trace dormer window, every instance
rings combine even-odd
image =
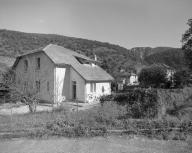
[[[89,60],[85,59],[79,57],[75,57],[80,64],[88,66],[96,66],[94,65],[96,64],[91,61],[87,61]]]
[[[40,58],[38,58],[40,57],[36,58],[36,70],[40,70]]]
[[[28,61],[26,60],[24,60],[24,71],[27,72],[28,68]]]

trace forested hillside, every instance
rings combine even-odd
[[[145,57],[145,59],[146,63],[151,64],[158,63],[162,63],[170,66],[176,69],[182,69],[180,68],[184,67],[185,63],[184,56],[184,52],[180,49],[176,48],[173,48],[159,52],[150,55]]]
[[[123,47],[113,44],[96,41],[78,38],[68,37],[59,35],[51,34],[47,34],[25,33],[16,31],[4,30],[0,30],[0,55],[7,55],[5,56],[15,57],[20,54],[31,50],[46,46],[50,43],[60,45],[67,48],[71,49],[86,55],[92,58],[96,54],[99,60],[102,67],[116,78],[119,76],[119,70],[123,68],[128,71],[133,70],[138,70],[144,66],[149,65],[155,63],[164,63],[168,65],[176,68],[183,67],[183,51],[180,49],[165,47],[149,48],[151,47],[139,47],[133,48],[129,50]]]

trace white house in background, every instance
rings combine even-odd
[[[165,71],[166,69],[166,76],[169,81],[173,81],[173,75],[175,74],[176,70],[173,68],[165,64],[164,64],[159,63],[155,65],[162,67]]]
[[[139,85],[138,79],[138,75],[136,73],[130,72],[126,72],[121,70],[120,73],[120,75],[117,81],[117,86],[118,84],[117,88],[118,86],[118,90],[123,90],[124,88],[124,86],[130,86]]]
[[[22,90],[30,90],[35,89],[39,96],[41,100],[57,103],[62,101],[71,100],[76,100],[86,102],[91,102],[95,100],[99,97],[103,95],[107,95],[111,94],[111,82],[114,78],[106,72],[96,64],[96,61],[89,58],[83,55],[73,51],[57,45],[50,44],[44,48],[41,48],[18,56],[13,66],[16,73],[16,86]]]
[[[128,85],[138,85],[139,84],[138,79],[138,75],[134,73],[130,73],[130,75],[128,81]]]

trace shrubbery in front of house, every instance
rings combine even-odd
[[[126,115],[126,111],[120,106],[116,103],[111,102],[107,102],[103,104],[103,106],[98,108],[98,109],[86,112],[79,112],[79,114],[74,113],[69,116],[71,117],[65,118],[59,118],[53,121],[47,123],[44,130],[47,131],[51,135],[64,136],[71,137],[92,136],[105,135],[109,133],[112,133],[119,130],[119,133],[129,134],[142,135],[152,138],[162,139],[167,140],[185,140],[192,135],[192,121],[188,120],[180,120],[176,118],[152,119],[140,119],[122,118],[123,115]]]
[[[133,130],[135,134],[148,136],[148,137],[161,139],[168,140],[184,140],[188,138],[190,136],[192,136],[192,122],[190,121],[185,121],[187,120],[182,121],[177,119],[171,119],[153,120],[148,120],[150,119],[142,120],[134,120],[128,119],[130,120],[126,120],[125,127],[127,130],[131,129]]]
[[[101,136],[109,134],[117,131],[120,134],[124,133],[125,134],[143,135],[151,138],[164,139],[174,139],[183,140],[188,139],[188,137],[192,136],[192,120],[180,120],[176,118],[152,119],[132,119],[127,116],[127,108],[117,103],[111,102],[104,102],[102,106],[98,106],[92,109],[84,111],[74,112],[68,112],[64,109],[56,110],[54,112],[32,113],[24,115],[13,115],[10,123],[10,117],[0,117],[1,121],[0,125],[1,131],[11,130],[11,131],[19,136],[19,132],[26,132],[26,135],[33,137],[39,137],[60,136],[71,137],[94,136]]]
[[[120,105],[121,105],[127,108],[127,114],[129,117],[138,118],[153,118],[157,116],[159,106],[157,96],[157,91],[154,89],[145,89],[140,88],[136,89],[130,90],[124,93],[120,93],[101,97],[101,103],[103,103],[107,101],[113,101]]]
[[[105,135],[114,131],[119,131],[119,133],[123,133],[140,135],[144,135],[152,138],[165,139],[176,139],[183,140],[188,139],[188,137],[192,136],[192,122],[191,118],[182,117],[178,119],[177,116],[171,116],[167,115],[160,119],[155,118],[157,115],[159,107],[159,96],[164,97],[161,101],[168,104],[173,105],[172,102],[176,100],[180,96],[184,96],[181,98],[181,102],[192,93],[190,88],[184,89],[176,89],[178,90],[173,89],[168,92],[170,90],[164,90],[157,92],[157,89],[145,89],[139,88],[137,89],[131,90],[124,93],[120,93],[101,97],[101,105],[93,108],[89,110],[76,112],[70,112],[66,107],[62,107],[51,112],[34,113],[23,115],[16,115],[12,116],[10,123],[10,117],[4,117],[0,116],[1,123],[0,124],[0,129],[3,131],[9,130],[9,129],[15,133],[19,133],[19,131],[26,131],[26,134],[33,137],[45,137],[54,135],[55,136],[77,137],[86,136],[101,136]]]
[[[168,114],[166,113],[169,112],[176,112],[167,115],[180,114],[176,117],[178,117],[183,114],[188,114],[185,116],[190,116],[190,108],[192,109],[190,102],[192,93],[192,88],[190,87],[186,87],[182,89],[158,89],[154,88],[150,89],[139,88],[127,91],[123,93],[118,93],[107,96],[102,96],[100,100],[102,105],[103,104],[107,102],[111,101],[126,108],[127,113],[127,117],[134,118],[155,118],[160,117],[160,118]]]

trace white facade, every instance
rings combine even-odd
[[[86,101],[89,102],[97,101],[100,96],[106,95],[110,95],[111,93],[111,83],[109,82],[88,82],[90,83],[86,83]]]
[[[167,79],[170,81],[172,78],[175,72],[175,71],[171,69],[167,69],[166,74]]]
[[[138,83],[138,77],[135,73],[134,75],[131,75],[129,79],[129,83],[127,84],[132,85],[137,85]]]

